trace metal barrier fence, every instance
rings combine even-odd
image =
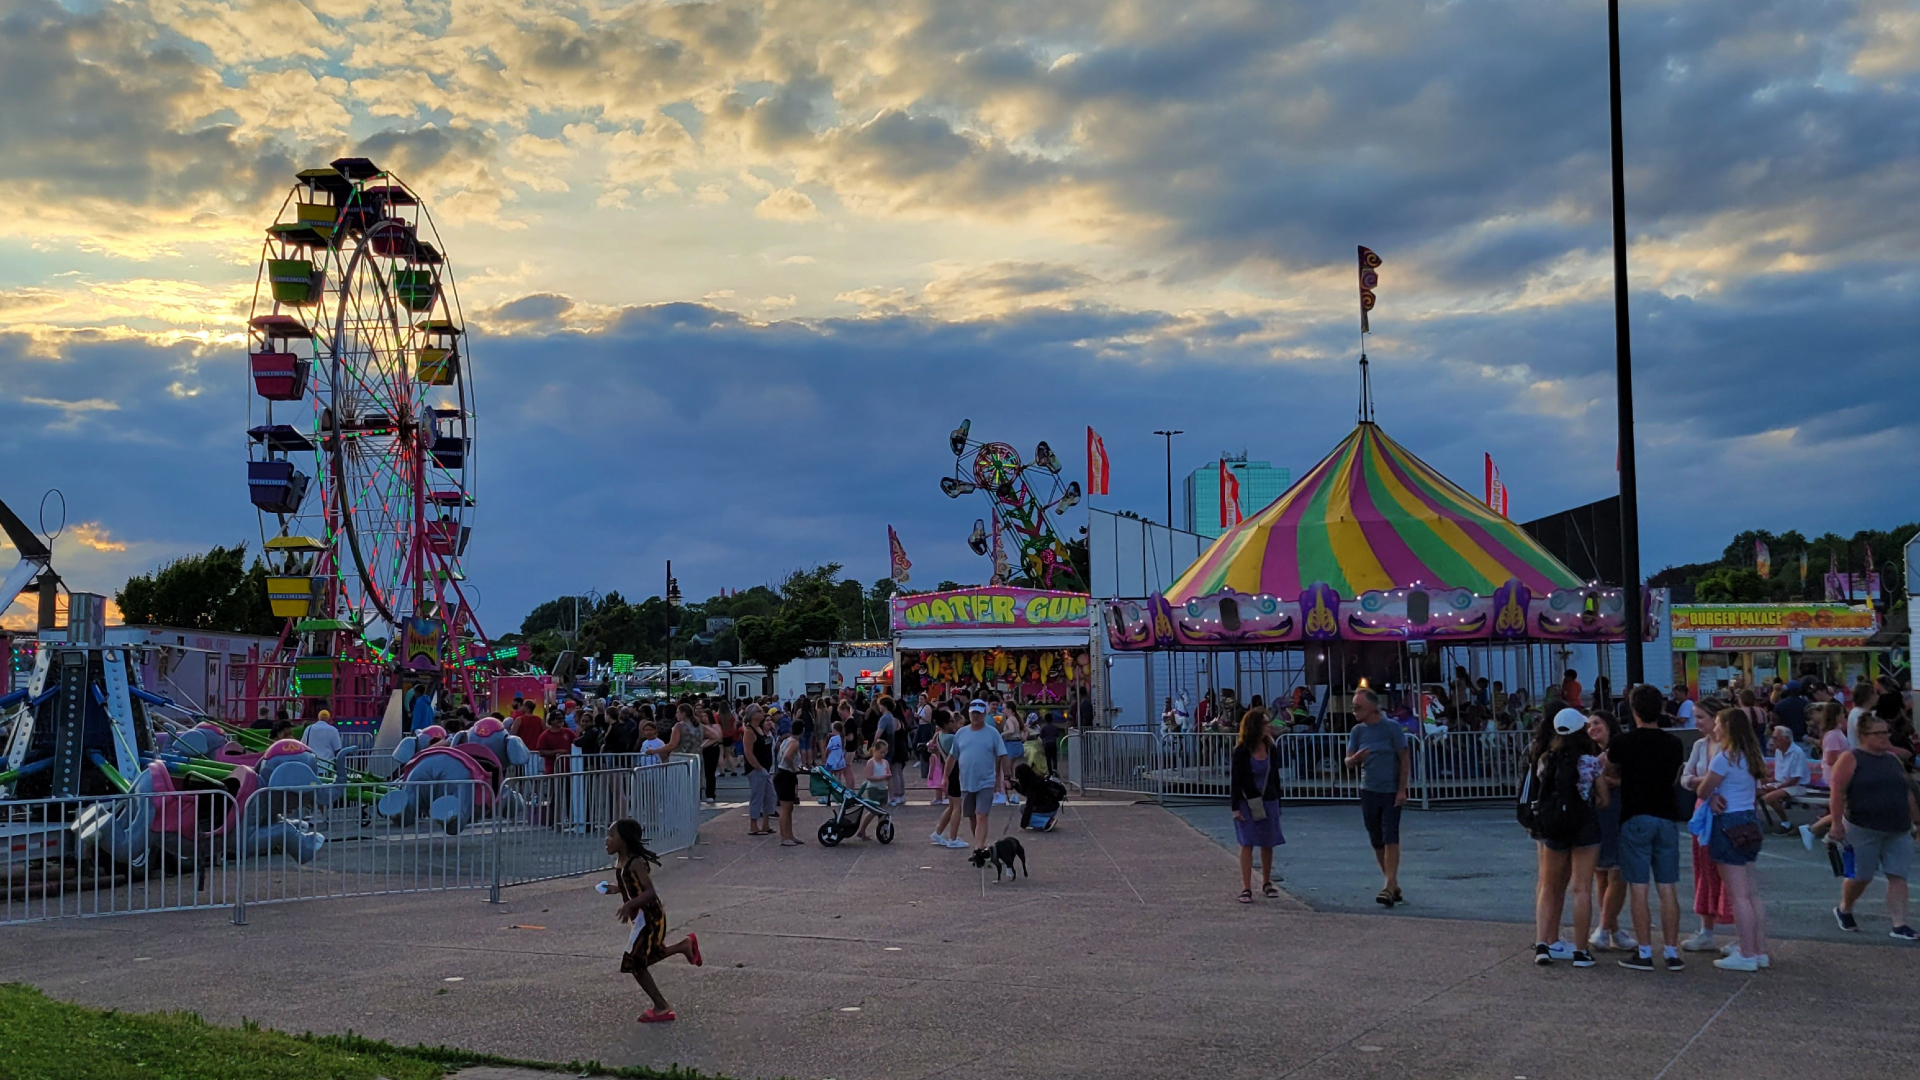
[[[493,883],[498,852],[491,815],[497,803],[491,788],[481,781],[461,780],[409,784],[399,788],[383,784],[343,784],[313,788],[257,789],[241,811],[250,840],[239,849],[240,894],[234,921],[245,922],[245,905],[325,898],[429,892],[488,887]],[[380,807],[381,795],[394,792],[393,802]]]
[[[504,783],[501,799],[505,814],[497,823],[499,888],[598,871],[609,865],[603,839],[613,821],[630,816],[641,823],[651,849],[662,854],[691,847],[695,839],[698,791],[695,759],[677,758],[664,763],[625,769],[565,772],[510,778]]]
[[[1518,798],[1520,783],[1527,766],[1527,753],[1532,737],[1530,732],[1516,730],[1487,732],[1448,732],[1410,740],[1413,752],[1411,797],[1424,805],[1441,802]]]
[[[234,907],[239,893],[239,877],[226,855],[241,838],[241,819],[232,796],[222,789],[175,793],[119,795],[105,798],[21,800],[0,805],[0,868],[5,870],[6,894],[0,905],[0,923],[154,911]]]
[[[496,902],[503,887],[603,870],[608,864],[603,837],[611,821],[630,816],[643,823],[651,848],[664,854],[694,845],[698,821],[698,758],[678,758],[644,767],[508,777],[497,793],[485,782],[469,780],[328,784],[308,788],[258,788],[241,804],[224,790],[0,803],[0,866],[7,882],[0,923],[193,908],[228,908],[235,923],[245,923],[247,905],[302,900],[485,888]]]
[[[1089,730],[1069,735],[1068,783],[1083,791],[1115,792],[1165,798],[1227,799],[1231,756],[1237,737],[1233,732],[1162,733],[1114,730]],[[1424,807],[1439,803],[1517,798],[1531,734],[1523,731],[1459,732],[1410,737],[1409,798]],[[1345,767],[1346,733],[1300,733],[1277,736],[1275,756],[1286,799],[1306,801],[1359,800],[1359,772]]]

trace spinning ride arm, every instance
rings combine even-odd
[[[27,587],[44,573],[53,581],[58,581],[50,573],[51,550],[17,516],[4,502],[0,500],[0,528],[4,528],[9,540],[19,554],[19,560],[0,582],[0,612],[4,612]]]

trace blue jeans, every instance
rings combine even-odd
[[[1637,815],[1622,822],[1619,833],[1619,862],[1622,875],[1629,884],[1648,884],[1650,879],[1656,884],[1676,884],[1678,879],[1678,827],[1676,822],[1647,815]]]

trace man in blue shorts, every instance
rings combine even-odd
[[[1364,824],[1385,882],[1375,901],[1389,908],[1403,899],[1397,879],[1400,851],[1399,827],[1402,809],[1407,799],[1410,770],[1410,749],[1406,732],[1400,723],[1384,718],[1377,695],[1365,687],[1356,692],[1351,703],[1355,722],[1349,733],[1346,767],[1361,770],[1360,791]]]
[[[1685,966],[1678,953],[1680,910],[1677,894],[1679,811],[1674,793],[1687,756],[1680,739],[1660,728],[1665,703],[1657,688],[1643,684],[1633,688],[1629,697],[1635,728],[1614,738],[1608,748],[1609,772],[1615,781],[1620,802],[1619,861],[1623,878],[1628,882],[1634,932],[1638,942],[1636,954],[1620,962],[1622,967],[1642,971],[1656,970],[1651,950],[1651,916],[1648,891],[1650,881],[1659,890],[1665,969],[1678,972]]]

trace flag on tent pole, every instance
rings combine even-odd
[[[1382,265],[1382,260],[1378,255],[1365,246],[1358,246],[1360,308],[1361,312],[1361,330],[1363,334],[1370,332],[1369,313],[1374,308],[1376,301],[1374,290],[1378,285],[1377,269]]]
[[[1087,495],[1109,495],[1110,463],[1102,438],[1089,426],[1087,430],[1087,454],[1088,464]]]
[[[1219,463],[1220,524],[1222,528],[1238,525],[1242,520],[1240,508],[1240,485],[1237,477],[1226,460],[1222,458]]]
[[[1799,572],[1800,584],[1804,590],[1808,573],[1808,554],[1804,547],[1800,552],[1799,567]]]
[[[1499,471],[1489,453],[1484,453],[1485,491],[1484,500],[1487,506],[1504,517],[1508,516],[1508,498],[1507,491],[1500,477]]]
[[[894,527],[889,525],[888,530],[890,553],[890,567],[892,580],[897,584],[904,585],[909,582],[911,564]]]
[[[1763,540],[1755,539],[1755,565],[1758,576],[1765,579],[1770,577],[1770,553],[1767,545]]]

